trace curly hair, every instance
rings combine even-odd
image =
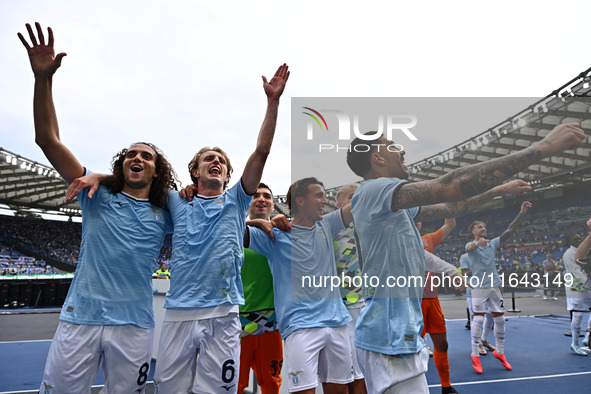
[[[154,150],[156,154],[155,161],[155,170],[157,177],[153,179],[150,187],[149,200],[152,204],[161,208],[167,209],[168,192],[171,190],[177,190],[178,177],[171,165],[159,148],[150,143],[144,142],[138,142],[131,145],[131,146],[139,144],[148,146]],[[110,189],[111,193],[115,194],[122,191],[124,184],[123,163],[129,148],[125,148],[114,156],[111,163],[112,176],[101,182]]]
[[[188,163],[188,168],[192,181],[196,186],[198,182],[198,178],[194,177],[192,173],[194,169],[198,167],[199,160],[203,153],[210,151],[213,151],[221,154],[226,161],[228,180],[224,182],[223,189],[226,189],[230,179],[233,169],[231,165],[230,160],[226,153],[221,148],[217,147],[211,148],[207,146],[201,149],[194,155],[193,159]]]

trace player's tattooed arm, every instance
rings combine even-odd
[[[544,139],[522,150],[503,157],[457,169],[437,179],[428,181],[403,184],[393,198],[392,205],[393,210],[448,202],[459,201],[484,192],[499,184],[521,170],[542,159],[569,149],[575,148],[583,144],[586,138],[584,131],[575,124],[560,124],[553,129]]]
[[[519,213],[509,226],[503,233],[500,237],[500,241],[501,245],[508,240],[510,236],[512,236],[515,231],[522,221],[524,216],[527,211],[532,205],[529,201],[522,202],[521,208]]]
[[[497,186],[483,193],[465,200],[456,202],[438,204],[427,206],[422,206],[417,216],[417,220],[430,220],[460,216],[472,212],[487,202],[495,197],[503,195],[514,195],[523,193],[531,190],[531,186],[525,182],[520,180],[513,180],[513,181]]]

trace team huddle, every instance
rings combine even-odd
[[[425,375],[429,357],[423,337],[428,332],[435,343],[434,357],[444,393],[456,393],[450,382],[445,323],[436,293],[428,293],[427,286],[360,286],[303,288],[301,278],[311,274],[327,276],[367,274],[384,282],[390,276],[460,275],[455,267],[432,254],[434,246],[445,238],[455,226],[455,218],[471,212],[495,196],[520,194],[532,189],[525,181],[503,182],[531,164],[582,144],[586,134],[575,124],[559,124],[543,140],[507,156],[457,169],[435,180],[411,182],[401,149],[354,149],[366,141],[358,137],[349,143],[347,166],[365,181],[343,187],[337,195],[337,211],[324,215],[326,200],[323,182],[311,176],[292,183],[287,194],[292,223],[280,217],[270,221],[274,201],[270,187],[260,182],[274,136],[280,99],[290,74],[287,64],[281,65],[271,79],[262,78],[268,107],[253,150],[237,183],[228,188],[233,169],[228,155],[218,147],[203,147],[187,165],[193,185],[178,192],[176,174],[161,151],[147,141],[133,144],[114,156],[111,175],[92,174],[61,141],[52,95],[52,78],[66,53],[55,54],[53,32],[49,27],[47,40],[40,24],[26,25],[32,45],[19,32],[18,36],[28,52],[35,79],[34,96],[35,140],[56,170],[70,185],[66,198],[78,198],[83,214],[79,263],[60,316],[60,321],[49,352],[40,393],[88,393],[102,362],[106,393],[144,393],[148,381],[155,323],[152,302],[152,269],[166,234],[172,234],[172,274],[154,373],[154,386],[157,393],[241,393],[248,384],[249,368],[254,370],[263,393],[278,393],[281,382],[287,380],[289,392],[314,393],[320,381],[325,393],[429,393]],[[499,282],[492,280],[472,290],[472,365],[479,374],[483,372],[478,349],[484,342],[507,370],[512,368],[504,354],[504,305]],[[477,276],[496,273],[494,252],[512,234],[531,204],[526,202],[515,220],[501,236],[488,241],[485,223],[475,222],[470,227],[475,240],[467,244],[462,267]],[[486,313],[493,313],[496,348],[481,337]],[[420,222],[447,219],[438,232],[420,237]],[[382,136],[379,143],[400,147]]]

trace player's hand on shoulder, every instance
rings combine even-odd
[[[101,180],[105,179],[105,175],[100,174],[96,173],[91,173],[75,179],[69,186],[66,192],[65,199],[66,202],[70,202],[84,189],[89,189],[88,196],[89,199],[92,199],[92,197],[98,188],[100,184]]]
[[[273,242],[274,240],[273,228],[273,224],[269,220],[261,219],[250,219],[252,220],[248,220],[246,224],[249,226],[258,228],[266,233]]]
[[[279,214],[272,218],[271,221],[274,227],[275,227],[282,231],[289,232],[291,229],[291,224],[285,215]]]
[[[187,199],[192,202],[193,197],[197,195],[198,191],[198,189],[196,185],[192,184],[187,186],[179,191],[179,194],[182,198]]]

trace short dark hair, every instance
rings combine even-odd
[[[566,247],[575,246],[573,243],[574,239],[578,234],[577,232],[571,232],[565,235],[565,245]]]
[[[264,183],[260,182],[257,188],[257,189],[259,188],[263,188],[268,189],[272,196],[273,196],[273,193],[269,186]]]
[[[308,188],[310,185],[317,184],[324,188],[323,183],[317,179],[313,177],[307,177],[299,180],[293,183],[290,187],[287,194],[287,203],[291,214],[294,215],[297,213],[297,205],[294,200],[298,197],[305,197],[308,193]]]
[[[478,224],[482,224],[486,225],[487,224],[481,221],[475,220],[477,221],[473,221],[468,227],[469,232],[472,233],[473,228]]]
[[[362,149],[358,150],[355,147],[359,145],[367,146],[367,141],[357,137],[350,143],[346,158],[348,166],[357,175],[364,178],[367,173],[371,170],[371,156],[376,148],[370,145],[370,148],[366,151]],[[377,131],[370,131],[363,134],[364,135],[374,135],[378,133]]]

